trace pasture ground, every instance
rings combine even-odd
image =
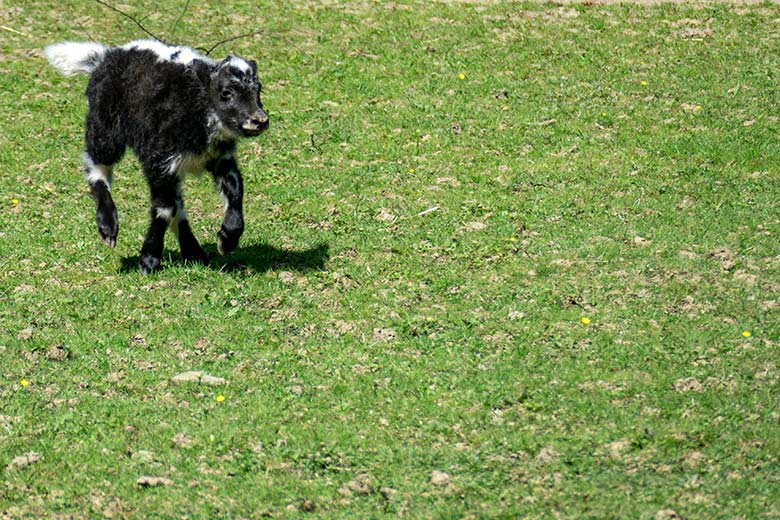
[[[163,38],[202,47],[260,27],[263,34],[227,43],[213,54],[235,53],[258,60],[272,129],[258,139],[240,144],[247,228],[238,251],[223,260],[215,252],[222,205],[205,176],[186,181],[187,206],[194,231],[213,258],[210,268],[182,265],[171,236],[162,272],[143,277],[135,267],[148,212],[146,186],[131,155],[117,168],[114,195],[121,215],[118,246],[108,250],[96,237],[93,207],[80,171],[86,78],[58,76],[42,59],[42,46],[66,39],[120,44],[144,36],[133,23],[90,1],[3,2],[0,7],[0,509],[4,518],[396,518],[777,518],[780,514],[780,211],[779,71],[780,11],[776,5],[568,5],[483,2],[192,2],[187,15],[173,26],[185,2],[124,1],[121,7]],[[224,379],[224,385],[172,381],[189,370]]]

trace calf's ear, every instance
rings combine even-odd
[[[211,70],[210,66],[206,63],[200,60],[195,60],[187,66],[187,71],[191,74],[195,76],[203,83],[208,83],[210,76]]]
[[[231,56],[226,56],[219,64],[217,67],[218,70],[223,68],[231,60]]]
[[[257,75],[257,64],[255,60],[248,60],[248,62],[254,74]]]

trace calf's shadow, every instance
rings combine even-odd
[[[330,257],[328,243],[322,243],[309,249],[297,250],[281,249],[265,243],[236,248],[229,256],[219,256],[215,245],[209,244],[203,246],[209,258],[209,268],[218,271],[233,273],[251,274],[260,273],[273,269],[288,269],[294,271],[322,270]],[[138,272],[139,255],[121,258],[120,273]],[[162,272],[167,266],[178,265],[186,265],[178,252],[166,250],[163,255]]]

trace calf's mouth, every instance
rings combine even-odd
[[[245,136],[257,136],[269,127],[269,123],[267,114],[264,111],[260,110],[254,114],[242,124],[241,128]]]

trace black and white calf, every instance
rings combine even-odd
[[[228,55],[221,63],[205,57],[186,47],[174,47],[152,40],[141,40],[111,48],[93,42],[64,42],[46,47],[45,55],[50,63],[63,74],[85,73],[90,75],[86,93],[89,108],[86,120],[86,148],[83,158],[86,177],[96,205],[96,218],[99,237],[110,247],[115,247],[118,233],[117,210],[111,195],[113,165],[121,159],[127,146],[134,150],[139,159],[151,192],[151,221],[141,250],[140,269],[144,272],[152,272],[160,266],[165,232],[169,226],[178,237],[181,253],[185,260],[208,264],[208,258],[190,229],[184,207],[181,185],[183,175],[207,171],[211,173],[218,191],[225,203],[224,220],[216,236],[219,254],[227,254],[236,248],[244,227],[242,208],[243,182],[234,157],[235,145],[238,138],[256,136],[268,128],[268,118],[262,107],[256,62]]]

